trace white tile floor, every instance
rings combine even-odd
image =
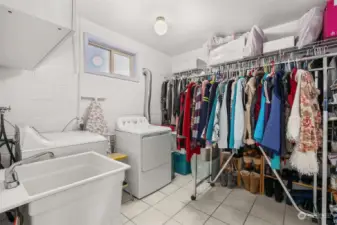
[[[284,225],[310,225],[315,224],[308,220],[303,221],[297,220],[297,213],[294,208],[283,203],[277,203],[273,198],[269,198],[265,196],[254,195],[242,189],[229,189],[219,186],[211,188],[207,183],[203,184],[198,190],[199,194],[196,201],[191,201],[190,197],[193,190],[192,175],[185,176],[177,175],[174,181],[167,186],[151,195],[144,198],[142,200],[128,201],[122,205],[121,216],[123,224],[130,225],[193,225]]]
[[[178,175],[172,183],[160,190],[140,200],[130,201],[129,195],[124,195],[121,213],[121,220],[124,225],[201,225],[300,225],[315,225],[308,220],[302,221],[298,220],[297,216],[297,212],[294,208],[283,203],[276,203],[273,198],[269,198],[265,196],[254,195],[242,189],[229,189],[219,186],[211,188],[206,182],[198,188],[198,196],[196,201],[191,201],[190,197],[193,190],[192,175],[184,176]],[[0,224],[7,225],[1,217],[5,215],[0,215]]]

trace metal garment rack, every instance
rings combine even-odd
[[[328,171],[327,162],[328,142],[327,138],[328,114],[328,70],[336,68],[328,68],[328,58],[332,57],[337,56],[337,52],[331,53],[326,53],[327,46],[322,47],[318,47],[324,49],[323,54],[319,55],[310,56],[293,59],[288,58],[288,60],[280,60],[279,62],[275,62],[264,63],[263,66],[271,66],[277,64],[309,61],[317,59],[323,59],[323,68],[316,69],[308,71],[315,72],[316,88],[318,83],[317,81],[318,75],[318,71],[323,71],[323,126],[322,167],[322,210],[320,219],[317,211],[317,175],[314,176],[313,195],[315,208],[313,213],[305,212],[298,207],[290,194],[283,181],[280,177],[276,170],[272,170],[277,179],[280,183],[285,192],[292,204],[298,212],[298,218],[302,220],[307,217],[316,218],[321,220],[321,225],[326,225],[327,213],[326,207],[327,203],[327,169]],[[233,151],[229,158],[221,169],[213,181],[211,178],[211,169],[210,171],[210,175],[201,180],[197,183],[197,157],[195,163],[195,170],[196,168],[194,195],[190,196],[192,200],[195,200],[197,195],[197,187],[210,177],[209,183],[212,187],[237,151],[238,150],[233,150]],[[227,64],[236,64],[239,66],[236,68],[230,67],[232,68],[227,67],[229,73],[234,72],[244,72],[245,69],[250,69],[254,68],[253,64],[249,67],[240,66],[240,61],[236,62],[232,62]],[[268,163],[271,167],[271,163],[269,158],[264,152],[263,148],[259,147],[259,148]],[[202,75],[191,76],[187,78],[189,78],[209,76],[209,74],[204,74]],[[210,161],[210,168],[212,168],[212,152],[211,150]],[[247,61],[255,60],[256,62],[261,59],[259,56],[254,59],[250,59]],[[219,66],[219,72],[222,68],[226,68],[227,65],[223,66]],[[281,58],[285,56],[280,53]],[[248,60],[242,60],[243,62]],[[336,45],[332,46],[335,47]]]

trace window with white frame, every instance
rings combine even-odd
[[[85,38],[84,42],[85,66],[85,72],[91,74],[100,75],[127,80],[138,81],[135,71],[135,53],[132,53],[126,50],[114,47],[108,43],[90,34],[85,33],[84,38]]]

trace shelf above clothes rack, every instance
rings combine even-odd
[[[227,65],[235,65],[233,64],[239,65],[243,63],[252,62],[256,62],[262,64],[260,60],[269,61],[269,62],[274,61],[278,61],[281,63],[287,63],[283,59],[296,61],[298,59],[307,57],[306,61],[307,60],[312,60],[311,57],[326,55],[332,52],[336,52],[337,46],[337,38],[333,38],[335,39],[331,39],[320,41],[318,41],[300,48],[295,47],[284,49],[264,54],[257,56],[247,57],[243,59],[225,62],[218,64],[210,66],[211,68],[215,68]]]

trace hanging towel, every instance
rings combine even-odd
[[[262,87],[261,100],[261,107],[259,111],[259,114],[254,133],[254,140],[259,143],[261,143],[263,137],[264,131],[264,124],[265,108],[265,104],[266,100],[264,92],[264,90]],[[265,74],[263,79],[265,80],[267,76],[267,74]]]
[[[225,90],[223,95],[221,107],[220,109],[219,124],[220,129],[219,130],[219,134],[218,147],[221,148],[228,148],[228,128],[227,109],[227,101],[228,85],[226,84],[225,83],[224,88]]]
[[[103,135],[107,135],[108,133],[108,128],[107,123],[104,118],[104,115],[103,110],[100,103],[99,102],[94,100],[90,104],[88,108],[83,117],[85,127],[85,131],[86,130],[93,133],[97,133]]]

